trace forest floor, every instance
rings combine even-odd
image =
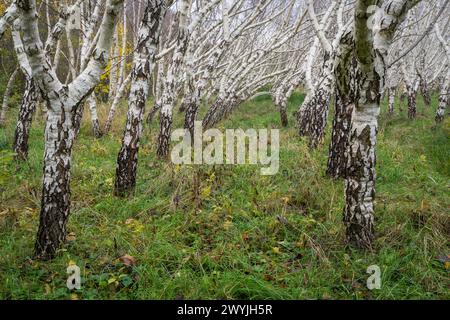
[[[32,261],[34,242],[38,224],[43,152],[43,120],[35,120],[31,134],[29,162],[16,164],[10,154],[16,110],[10,110],[8,128],[0,130],[0,293],[0,299],[345,299],[449,299],[449,269],[437,257],[450,255],[450,195],[450,118],[438,128],[433,124],[437,101],[434,97],[432,108],[426,108],[419,97],[417,120],[408,120],[405,106],[392,117],[388,116],[384,104],[379,129],[376,216],[376,240],[372,252],[361,252],[346,246],[342,220],[343,182],[330,180],[325,174],[330,131],[323,146],[315,151],[309,151],[306,142],[298,138],[292,115],[304,97],[297,92],[289,102],[290,127],[280,131],[280,170],[276,176],[261,176],[259,166],[176,166],[155,158],[156,124],[146,128],[139,156],[138,184],[134,196],[126,200],[112,196],[116,160],[125,119],[125,104],[116,120],[111,135],[98,140],[92,139],[88,114],[75,147],[72,171],[72,213],[68,226],[68,242],[53,261]],[[268,98],[261,97],[255,101],[245,103],[218,128],[281,128],[279,115]],[[82,289],[72,293],[66,287],[66,267],[74,263],[81,267]],[[371,264],[381,267],[382,289],[370,291],[366,288],[367,269]],[[134,267],[117,259],[126,254],[133,257]],[[182,116],[177,113],[174,128],[181,128]],[[103,121],[107,112],[104,106],[99,110]]]

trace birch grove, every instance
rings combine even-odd
[[[70,183],[73,151],[79,135],[83,135],[84,113],[89,114],[91,134],[101,146],[103,137],[120,140],[120,147],[114,155],[116,168],[112,193],[118,197],[133,196],[139,180],[138,161],[146,126],[156,135],[146,143],[158,162],[169,163],[175,119],[181,117],[182,126],[193,141],[196,122],[201,121],[203,129],[215,128],[249,102],[258,103],[256,98],[266,96],[280,115],[272,124],[285,130],[296,130],[295,139],[306,137],[308,147],[328,154],[322,170],[332,179],[343,179],[345,184],[343,217],[347,242],[363,249],[370,249],[376,236],[375,192],[378,121],[384,100],[389,119],[403,115],[400,96],[405,90],[407,98],[407,117],[413,121],[421,116],[421,100],[426,108],[432,109],[434,96],[439,99],[434,121],[438,125],[444,122],[450,92],[449,1],[437,0],[284,0],[110,0],[99,1],[78,0],[60,1],[13,0],[0,16],[0,40],[11,41],[17,66],[8,70],[0,116],[0,127],[7,127],[14,84],[22,73],[23,92],[17,111],[13,149],[16,159],[27,162],[29,138],[34,118],[43,117],[35,112],[43,102],[45,127],[42,189],[39,225],[35,247],[36,256],[43,259],[53,259],[65,241],[71,205]],[[296,93],[304,95],[291,122],[291,97]],[[122,133],[117,138],[116,128]]]

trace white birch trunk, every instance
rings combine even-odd
[[[443,122],[445,116],[445,112],[450,100],[449,96],[450,94],[450,69],[448,70],[440,91],[438,108],[437,109],[435,119],[436,123],[440,123]]]
[[[164,89],[161,99],[160,124],[160,130],[157,143],[157,155],[163,158],[169,155],[170,138],[172,126],[173,109],[177,99],[176,77],[180,75],[181,66],[187,49],[190,37],[189,31],[187,27],[187,16],[190,8],[191,0],[182,0],[180,4],[179,21],[177,40],[177,44],[173,56],[172,61],[167,73]]]
[[[386,68],[387,55],[395,31],[409,9],[418,2],[403,0],[391,0],[383,4],[382,24],[377,25],[373,33],[367,26],[367,21],[371,14],[367,10],[372,1],[358,0],[356,4],[355,15],[355,52],[358,62],[358,71],[351,85],[355,94],[354,100],[355,106],[352,117],[349,139],[348,157],[347,161],[345,187],[346,203],[344,211],[344,220],[348,242],[360,248],[371,248],[374,237],[374,206],[376,171],[375,165],[376,161],[376,142],[378,127],[378,117],[380,110],[381,89],[384,87]]]
[[[14,0],[12,4],[8,7],[2,17],[0,17],[0,39],[2,38],[4,34],[8,27],[8,26],[12,25],[14,21],[18,18],[19,14],[19,12],[17,4],[18,0]]]
[[[4,127],[6,122],[6,115],[9,104],[9,100],[11,96],[11,93],[13,85],[18,73],[19,69],[20,68],[16,68],[11,75],[8,81],[3,97],[2,107],[0,113],[0,127]]]
[[[164,0],[147,1],[142,21],[140,25],[137,46],[133,61],[133,68],[131,76],[131,87],[129,99],[129,106],[126,125],[122,141],[122,145],[118,155],[117,162],[114,194],[119,196],[123,196],[128,194],[134,190],[136,183],[136,174],[138,162],[139,143],[142,132],[142,125],[144,112],[148,94],[150,78],[153,70],[155,57],[163,18],[167,9],[167,2]]]
[[[128,76],[121,85],[118,91],[117,92],[110,109],[106,123],[105,122],[104,134],[108,134],[110,131],[114,118],[117,108],[124,94],[126,89],[130,83],[132,78],[130,73]]]
[[[447,60],[445,66],[447,70],[446,74],[444,78],[440,93],[439,99],[439,103],[438,108],[436,112],[435,120],[437,124],[441,123],[444,119],[446,109],[449,104],[450,100],[450,53],[450,47],[449,43],[445,41],[444,37],[443,37],[438,24],[435,24],[435,32],[438,39],[440,43],[443,47],[447,56]]]
[[[39,34],[37,19],[36,0],[22,0],[18,3],[23,19],[24,46],[32,72],[32,76],[43,95],[43,99],[47,102],[48,112],[45,137],[44,174],[39,228],[35,248],[37,257],[44,259],[53,258],[66,237],[66,225],[70,212],[70,173],[72,148],[75,135],[73,123],[74,116],[79,107],[90,94],[99,81],[102,73],[107,63],[115,21],[120,9],[121,0],[107,0],[106,11],[100,29],[98,42],[86,68],[69,86],[63,86],[57,77],[53,67],[45,53]]]
[[[117,85],[118,85],[117,67],[119,55],[119,28],[117,28],[117,30],[114,34],[114,43],[113,48],[114,48],[111,61],[110,74],[110,82],[109,86],[108,99],[110,102],[115,97]]]
[[[394,87],[390,87],[388,93],[388,111],[390,115],[394,114],[395,106],[396,88]]]
[[[18,120],[16,126],[13,145],[13,149],[16,155],[16,158],[23,161],[27,160],[28,156],[28,143],[31,126],[33,117],[35,113],[38,102],[39,95],[38,94],[38,89],[36,86],[35,81],[31,78],[27,76],[25,83],[25,89],[19,111]]]

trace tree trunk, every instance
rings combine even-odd
[[[449,105],[450,99],[449,95],[450,93],[450,68],[447,72],[446,77],[442,80],[444,81],[441,87],[441,91],[440,92],[438,109],[437,110],[435,120],[437,124],[443,121],[444,119],[446,109]]]
[[[357,62],[356,74],[350,79],[350,96],[355,105],[352,117],[349,139],[348,156],[346,170],[344,222],[348,242],[360,248],[371,248],[374,237],[374,208],[376,169],[376,143],[378,127],[378,118],[380,111],[381,92],[385,85],[385,77],[387,68],[386,64],[389,48],[396,30],[403,20],[407,13],[416,3],[406,0],[393,0],[383,3],[383,15],[379,18],[377,28],[368,28],[367,23],[370,16],[368,9],[371,1],[358,0],[355,9],[354,36],[355,42],[354,51]]]
[[[43,259],[52,259],[55,255],[60,245],[64,243],[66,235],[66,225],[70,212],[70,177],[71,157],[74,134],[73,128],[71,130],[73,120],[71,113],[63,110],[56,112],[49,108],[46,129],[46,135],[44,165],[44,173],[41,205],[40,220],[35,249],[37,257]]]
[[[280,120],[283,127],[287,128],[289,123],[288,118],[287,109],[287,105],[286,101],[282,101],[278,107],[279,108],[280,116]]]
[[[186,110],[185,115],[184,128],[189,130],[190,133],[193,141],[194,133],[194,128],[197,117],[200,104],[200,97],[197,95],[201,93],[197,89],[197,94],[194,94],[187,99],[186,100],[186,104],[185,108]]]
[[[172,117],[172,109],[165,106],[162,106],[160,114],[160,132],[158,137],[157,154],[159,157],[164,158],[168,157],[169,153],[170,143],[170,138],[172,127],[173,120]]]
[[[349,154],[346,171],[345,190],[346,205],[344,211],[344,223],[346,227],[347,240],[352,244],[360,248],[370,248],[374,237],[374,211],[375,183],[376,173],[375,169],[376,161],[375,148],[376,144],[377,124],[377,119],[379,112],[379,105],[374,103],[355,108],[350,131]]]
[[[308,137],[310,148],[316,148],[323,141],[325,130],[328,112],[329,98],[326,92],[322,88],[318,88],[307,101],[307,102],[303,104],[298,113],[299,135]]]
[[[97,104],[96,99],[94,94],[91,94],[87,100],[87,101],[89,105],[91,118],[93,134],[95,138],[100,138],[102,135],[98,118],[97,111]]]
[[[338,60],[335,70],[336,79],[335,80],[336,85],[335,98],[335,113],[333,122],[332,135],[329,150],[328,160],[326,174],[335,179],[340,178],[345,178],[346,172],[347,152],[352,113],[354,108],[353,95],[355,94],[351,90],[351,84],[355,78],[357,67],[357,61],[353,54],[353,37],[351,33],[347,33],[340,41],[340,48],[337,53],[336,59]]]
[[[390,87],[388,91],[388,105],[389,103],[388,110],[389,114],[392,115],[394,114],[395,103],[396,89],[395,87]]]
[[[35,253],[38,258],[47,259],[53,258],[61,244],[65,241],[66,233],[66,225],[70,211],[70,173],[72,150],[75,133],[74,121],[85,99],[89,97],[100,80],[101,75],[109,59],[109,51],[113,29],[123,0],[108,0],[106,4],[107,8],[98,32],[98,40],[86,68],[82,68],[82,73],[69,85],[63,85],[59,80],[53,67],[44,50],[39,36],[36,4],[36,0],[23,0],[17,2],[23,18],[23,42],[33,79],[39,87],[42,97],[48,103],[48,115],[46,124],[43,184],[40,216],[40,220],[35,247]]]
[[[147,2],[143,18],[140,26],[137,49],[134,55],[133,68],[131,75],[131,86],[129,100],[129,106],[126,125],[122,141],[122,145],[118,155],[116,173],[114,194],[118,196],[124,196],[130,193],[134,190],[136,183],[136,176],[138,161],[139,144],[142,131],[142,124],[150,83],[150,79],[154,65],[154,59],[163,18],[167,9],[167,3],[163,0],[158,0],[151,2]]]
[[[190,37],[190,31],[187,25],[188,14],[192,0],[181,0],[180,2],[178,31],[176,45],[172,58],[172,61],[168,69],[164,89],[161,97],[160,130],[157,143],[157,155],[162,158],[166,158],[169,154],[170,138],[173,119],[173,109],[177,99],[179,88],[177,81],[177,77],[181,76],[181,67],[189,45]]]
[[[0,112],[0,127],[4,127],[6,120],[6,114],[13,85],[17,75],[20,68],[16,68],[10,77],[5,90],[3,98],[2,108]]]
[[[420,85],[421,87],[421,92],[423,97],[424,103],[424,104],[426,107],[430,107],[431,103],[431,99],[430,92],[428,84],[425,80],[422,80]]]
[[[408,86],[407,90],[408,94],[408,115],[409,119],[415,119],[416,117],[417,110],[416,105],[416,97],[417,93],[415,89],[411,86]]]
[[[27,160],[28,154],[28,145],[29,135],[32,123],[33,116],[35,112],[39,97],[38,93],[38,89],[33,79],[28,77],[26,80],[26,85],[20,109],[14,137],[13,149],[16,154],[16,158],[24,161]]]
[[[117,162],[115,185],[115,189],[114,192],[116,196],[126,196],[134,190],[136,183],[136,176],[138,161],[139,143],[142,130],[142,121],[144,110],[145,100],[142,100],[142,92],[132,87],[130,97],[129,110],[127,114],[127,121],[121,148],[118,155]]]
[[[217,121],[217,114],[219,113],[220,109],[222,109],[224,104],[224,100],[220,97],[218,97],[211,107],[207,112],[202,122],[203,129],[204,128],[211,128]]]
[[[112,103],[104,129],[104,134],[108,134],[111,128],[112,124],[115,114],[117,108],[119,104],[120,100],[123,96],[126,88],[130,82],[131,80],[131,73],[123,82],[120,87],[114,98],[114,100]]]
[[[117,25],[113,38],[113,51],[112,55],[110,72],[109,77],[110,82],[109,84],[108,97],[108,101],[112,101],[116,94],[116,90],[118,83],[118,77],[117,73],[118,69],[119,53],[119,29]],[[123,14],[126,15],[126,13]]]
[[[78,136],[81,128],[82,119],[84,112],[84,104],[81,104],[76,110],[74,115],[74,119],[73,122],[75,138]]]
[[[274,102],[279,111],[280,115],[280,120],[283,127],[288,127],[288,119],[287,108],[288,100],[294,89],[293,88],[286,88],[286,85],[283,83],[281,87],[275,92],[274,97]]]
[[[154,117],[156,114],[160,109],[160,101],[156,101],[154,105],[147,115],[146,120],[147,124],[151,124],[151,121],[152,123]]]
[[[448,96],[449,92],[448,91],[448,87],[444,85],[444,88],[441,89],[441,93],[440,93],[438,109],[437,110],[435,119],[436,123],[441,123],[444,119],[445,113],[449,98]]]
[[[310,94],[311,96],[306,98],[307,102],[302,105],[297,114],[299,127],[301,136],[306,136],[309,140],[309,148],[317,148],[319,144],[321,144],[324,138],[329,109],[329,102],[335,78],[334,74],[337,55],[336,51],[328,51],[324,53],[323,64],[323,69],[321,74],[318,79],[318,83]]]
[[[351,121],[352,114],[354,106],[344,95],[337,93],[335,96],[335,113],[333,122],[332,135],[329,150],[327,169],[326,173],[334,179],[341,178],[345,178],[346,175],[347,151]]]

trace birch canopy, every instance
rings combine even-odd
[[[96,151],[101,150],[107,158],[109,178],[100,184],[109,188],[113,199],[131,203],[140,196],[153,197],[158,193],[143,188],[154,168],[171,173],[170,186],[160,192],[173,194],[172,204],[166,203],[163,211],[178,205],[186,186],[194,196],[190,204],[199,209],[211,194],[211,186],[202,185],[197,175],[184,177],[183,184],[172,183],[181,169],[171,161],[174,131],[181,128],[189,145],[195,146],[196,130],[216,132],[238,113],[247,113],[248,119],[255,120],[259,114],[276,112],[277,117],[262,122],[270,129],[276,128],[297,143],[306,143],[301,150],[309,155],[322,154],[324,161],[319,167],[330,186],[338,179],[345,181],[342,198],[342,246],[349,244],[361,250],[374,250],[379,219],[376,186],[387,179],[377,179],[385,164],[377,167],[379,133],[400,125],[397,117],[404,117],[407,124],[412,125],[432,113],[433,130],[445,130],[450,90],[450,3],[445,0],[113,0],[4,0],[0,17],[0,40],[6,49],[2,49],[0,86],[1,90],[0,131],[12,127],[11,147],[17,166],[26,166],[39,130],[32,130],[40,126],[46,130],[39,138],[43,143],[43,172],[40,190],[38,229],[34,249],[34,258],[53,259],[66,247],[71,208],[80,206],[83,201],[71,202],[71,169],[88,181],[89,173],[80,174],[78,153],[85,148]],[[258,113],[246,110],[253,105],[258,105]],[[290,181],[302,189],[302,181]],[[390,120],[380,128],[380,119]],[[298,169],[307,170],[304,165],[298,161]],[[292,179],[286,170],[284,179]],[[208,182],[216,180],[212,172]],[[277,145],[274,137],[268,144]],[[406,98],[404,110],[401,96]]]

